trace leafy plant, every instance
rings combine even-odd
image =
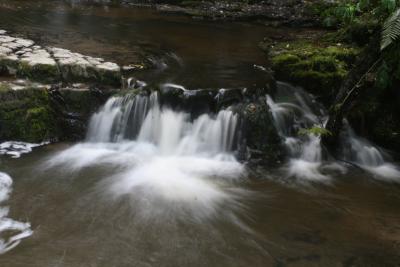
[[[349,23],[353,22],[354,19],[356,14],[357,9],[357,5],[353,4],[350,3],[336,8],[336,16],[342,19],[345,23]]]
[[[378,88],[383,89],[388,88],[391,84],[391,78],[390,73],[391,69],[385,61],[383,61],[383,62],[380,66],[377,72],[376,85]]]
[[[331,136],[332,134],[331,132],[323,127],[321,127],[316,125],[310,128],[304,128],[299,130],[298,134],[301,135],[308,135],[312,134],[316,136],[327,136],[325,135]]]
[[[383,50],[389,46],[395,41],[399,38],[400,34],[400,8],[399,8],[389,16],[386,20],[383,25],[382,35],[381,42],[381,50]]]

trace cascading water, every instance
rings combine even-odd
[[[284,83],[278,83],[278,89],[275,102],[270,95],[267,96],[267,103],[272,114],[277,131],[282,138],[289,154],[288,171],[288,175],[302,179],[324,181],[329,181],[330,176],[325,173],[330,170],[345,172],[346,170],[345,166],[337,162],[330,161],[322,156],[322,148],[320,144],[320,138],[316,135],[304,129],[309,129],[313,127],[323,127],[327,119],[327,113],[321,105],[318,105],[314,98],[306,93],[301,88],[296,88]],[[375,174],[381,178],[400,181],[400,172],[396,166],[387,162],[391,158],[381,152],[379,148],[373,146],[366,141],[358,137],[353,131],[349,125],[346,125],[342,140],[343,159],[356,165],[371,173]]]
[[[233,152],[235,136],[238,124],[238,115],[228,110],[221,110],[214,118],[207,114],[203,114],[191,122],[190,114],[182,112],[178,112],[168,109],[161,110],[157,93],[153,93],[149,97],[140,95],[135,96],[129,95],[125,97],[114,97],[110,99],[98,113],[94,114],[90,122],[87,138],[88,142],[120,142],[126,140],[135,140],[140,143],[147,143],[154,144],[162,154],[189,154],[202,153],[210,155],[215,155],[219,153]]]
[[[365,170],[381,178],[385,179],[389,181],[399,181],[400,177],[400,171],[397,166],[387,161],[389,159],[390,161],[390,156],[379,148],[373,145],[369,142],[361,137],[357,136],[348,123],[346,121],[345,126],[345,130],[342,137],[342,150],[343,158],[347,160],[356,164]]]
[[[270,108],[278,133],[283,139],[286,148],[290,158],[288,165],[288,172],[289,176],[294,176],[302,179],[324,181],[328,180],[330,176],[324,175],[321,171],[322,167],[322,153],[319,138],[311,133],[304,132],[303,134],[298,134],[301,129],[312,127],[316,125],[321,125],[326,118],[321,107],[317,105],[315,101],[308,95],[300,89],[296,89],[285,83],[279,83],[276,103],[271,96],[267,95],[267,103]],[[280,103],[280,99],[285,99]],[[310,107],[313,106],[314,110]]]
[[[237,137],[238,116],[229,110],[222,110],[216,115],[205,114],[193,119],[190,114],[169,109],[160,106],[157,93],[153,93],[149,96],[137,95],[128,95],[124,97],[114,97],[108,100],[98,113],[94,114],[91,119],[87,136],[87,142],[73,146],[49,160],[48,167],[61,166],[77,171],[95,164],[117,169],[116,173],[104,184],[107,192],[115,197],[127,195],[135,200],[138,213],[146,217],[164,212],[192,212],[191,218],[204,218],[215,214],[224,206],[225,212],[230,204],[234,204],[244,191],[233,189],[234,181],[241,178],[245,169],[235,158],[233,154]],[[166,203],[174,203],[166,207]]]

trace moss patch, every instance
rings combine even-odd
[[[50,107],[49,97],[47,91],[43,89],[26,89],[15,91],[10,90],[4,91],[0,91],[0,100],[2,104],[0,107],[0,140],[18,140],[37,143],[46,140],[51,140],[57,136],[57,128],[55,122],[55,115],[53,111]]]
[[[10,85],[7,83],[0,83],[0,93],[4,92],[3,93],[10,91],[11,89]]]
[[[359,51],[357,48],[338,45],[324,45],[311,42],[298,42],[282,43],[274,46],[271,51],[271,59],[272,67],[275,72],[277,79],[292,82],[301,86],[315,95],[330,99],[335,95],[336,91],[347,74]]]
[[[21,61],[18,67],[17,74],[17,75],[21,77],[25,77],[33,80],[45,82],[53,82],[59,80],[60,80],[60,75],[61,75],[57,66],[58,65],[52,65],[38,64],[34,66],[32,66],[27,63],[23,61]]]

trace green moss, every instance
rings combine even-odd
[[[46,90],[42,89],[23,89],[25,90],[11,91],[0,91],[0,100],[2,104],[0,107],[0,140],[18,140],[37,143],[38,142],[55,138],[57,134],[55,114],[51,108],[48,94]]]
[[[19,76],[28,78],[34,80],[36,80],[44,82],[52,82],[60,79],[60,75],[61,75],[57,66],[58,65],[39,64],[32,66],[26,62],[22,61],[21,61],[18,67],[17,74]]]
[[[327,99],[331,98],[335,93],[354,62],[358,53],[358,49],[356,48],[339,45],[334,46],[301,41],[286,43],[279,44],[273,48],[271,60],[273,70],[274,70],[278,79],[295,83],[303,87],[307,90],[317,95]]]
[[[9,84],[5,83],[0,83],[0,92],[6,92],[10,90],[11,90],[11,88]]]
[[[18,62],[9,58],[5,57],[1,57],[3,58],[0,58],[0,72],[8,74],[14,74],[17,72],[18,66]]]
[[[279,54],[273,58],[274,65],[275,64],[279,65],[286,64],[293,64],[298,62],[301,60],[300,57],[297,56],[289,53],[281,53],[283,54]]]

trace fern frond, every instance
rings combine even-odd
[[[389,46],[400,37],[400,8],[397,9],[397,10],[390,15],[384,23],[383,28],[381,42],[381,50],[383,50]]]

